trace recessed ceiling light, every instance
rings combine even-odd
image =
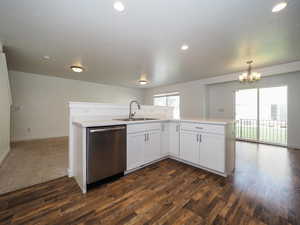
[[[70,68],[74,71],[72,72],[77,72],[78,73],[83,72],[84,69],[82,67],[78,66],[71,66]]]
[[[139,84],[142,85],[147,85],[148,83],[148,81],[146,80],[139,80]]]
[[[114,2],[113,6],[115,10],[121,12],[125,10],[125,8],[124,4],[120,1],[115,1],[117,2]]]
[[[183,50],[184,51],[189,49],[189,46],[185,44],[181,46],[181,50]]]
[[[277,3],[272,9],[272,13],[273,11],[275,13],[280,11],[284,9],[285,7],[286,9],[287,3],[288,2],[279,2],[281,3]]]

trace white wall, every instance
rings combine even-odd
[[[284,86],[284,85],[288,86],[288,146],[291,147],[300,149],[300,137],[299,139],[300,130],[300,72],[291,73],[267,77],[265,77],[260,81],[254,84],[250,85],[245,85],[238,82],[231,82],[219,84],[211,85],[207,85],[208,118],[217,118],[234,119],[234,92],[239,89],[255,87],[265,87]]]
[[[145,98],[145,104],[149,105],[153,105],[153,95],[158,94],[172,92],[180,92],[180,113],[182,118],[201,118],[205,117],[206,106],[205,102],[206,96],[206,86],[200,81],[192,81],[194,82],[189,82],[172,85],[154,88],[146,89]]]
[[[7,67],[6,63],[5,54],[0,51],[0,165],[3,160],[9,151],[10,147],[10,112],[11,98],[9,82],[8,78]],[[2,50],[2,47],[0,42],[1,49],[0,47],[0,50]]]
[[[12,136],[12,141],[53,137],[68,136],[68,101],[75,101],[99,102],[128,104],[131,99],[137,99],[143,102],[143,91],[140,89],[134,89],[115,86],[105,85],[87,82],[40,75],[13,71],[9,71],[14,105],[13,119]]]

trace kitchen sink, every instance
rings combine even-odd
[[[115,120],[124,121],[145,121],[154,120],[158,120],[160,119],[152,118],[130,118],[132,119],[127,118],[123,118],[121,119],[117,119]]]

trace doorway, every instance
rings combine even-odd
[[[236,134],[236,138],[240,140],[253,141],[255,142],[271,144],[283,146],[287,146],[287,128],[288,130],[287,121],[287,86],[279,86],[281,87],[258,88],[246,89],[235,91],[235,104]]]

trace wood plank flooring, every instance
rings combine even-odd
[[[151,224],[167,225],[172,224],[229,224],[233,225],[238,224],[260,225],[269,224],[300,224],[300,151],[286,150],[270,146],[251,144],[239,142],[237,148],[237,168],[233,177],[226,178],[168,159],[128,175],[116,181],[93,189],[85,195],[81,194],[80,190],[73,179],[65,177],[0,196],[0,224],[61,224],[66,225],[85,224],[89,225],[96,224],[128,224],[132,225]]]

